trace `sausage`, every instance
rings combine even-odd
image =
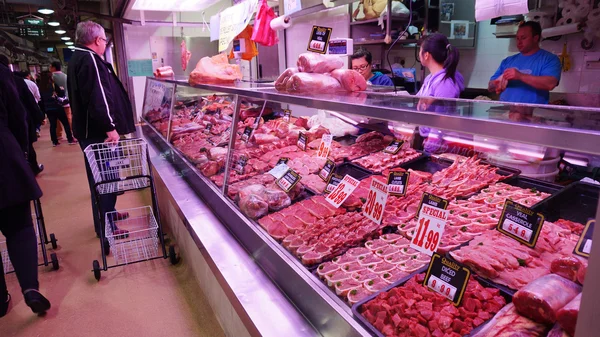
[[[366,80],[361,74],[354,70],[348,69],[338,69],[331,72],[331,76],[339,81],[343,89],[349,92],[362,91],[366,90],[367,86]]]
[[[522,315],[536,322],[546,324],[552,324],[556,322],[558,311],[581,292],[581,286],[573,282],[554,274],[549,274],[535,280],[524,287],[515,294],[513,298],[513,302],[518,312]]]
[[[568,304],[558,311],[557,316],[558,323],[562,329],[572,336],[576,335],[575,334],[575,330],[582,296],[581,293],[568,303]]]

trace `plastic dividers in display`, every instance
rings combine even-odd
[[[564,188],[563,186],[548,182],[522,176],[514,176],[503,181],[503,182],[509,185],[518,187],[526,189],[535,189],[540,192],[548,193],[552,195],[555,194]]]
[[[428,265],[387,287],[382,290],[371,295],[363,299],[352,306],[352,313],[365,328],[370,331],[373,336],[382,337],[386,337],[382,333],[371,324],[359,311],[361,307],[383,293],[402,286],[412,278],[419,274],[427,272]],[[486,280],[475,277],[475,280],[479,282],[483,286],[487,288],[495,288],[499,290],[502,297],[506,300],[507,304],[511,303],[514,292],[508,292],[492,283]],[[465,337],[473,336],[494,318],[492,317],[474,329],[467,335]]]
[[[600,195],[600,186],[581,182],[574,182],[559,192],[534,206],[532,209],[543,214],[546,218],[546,220],[552,222],[561,219],[572,221],[585,225],[589,219],[595,219],[598,202]]]
[[[334,137],[334,139],[333,140],[339,143],[343,146],[350,146],[356,143],[356,139],[359,137],[352,135],[344,135],[346,136],[338,137]]]

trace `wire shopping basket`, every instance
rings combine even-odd
[[[117,212],[107,212],[105,219],[105,233],[116,265],[128,264],[139,261],[152,259],[159,256],[159,245],[158,224],[150,206],[146,206],[124,210],[123,211],[129,213],[129,218],[117,221]]]
[[[109,194],[144,188],[150,186],[150,172],[148,164],[148,160],[147,143],[141,139],[128,139],[120,141],[116,144],[106,144],[104,143],[92,144],[85,148],[84,152],[94,178],[96,185],[96,189],[99,194]]]

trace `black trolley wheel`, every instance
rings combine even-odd
[[[107,257],[110,253],[110,246],[109,242],[107,238],[104,238],[103,244],[104,246],[104,253]]]
[[[50,256],[52,264],[52,269],[56,271],[57,270],[60,268],[59,262],[57,257],[56,253],[51,253]]]
[[[169,248],[169,258],[172,265],[175,265],[179,263],[180,262],[180,258],[177,254],[173,245],[170,245]]]
[[[52,233],[48,236],[50,237],[50,242],[53,249],[57,249],[58,248],[57,241],[56,237],[54,233]]]
[[[95,279],[98,281],[101,279],[101,274],[100,265],[98,260],[94,260],[93,263],[93,270]]]

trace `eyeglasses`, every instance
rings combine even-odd
[[[108,40],[104,38],[100,37],[98,38],[102,40],[103,40],[106,44]]]
[[[356,67],[351,68],[356,71],[363,71],[370,67],[370,65],[368,64],[364,64],[364,65]]]

